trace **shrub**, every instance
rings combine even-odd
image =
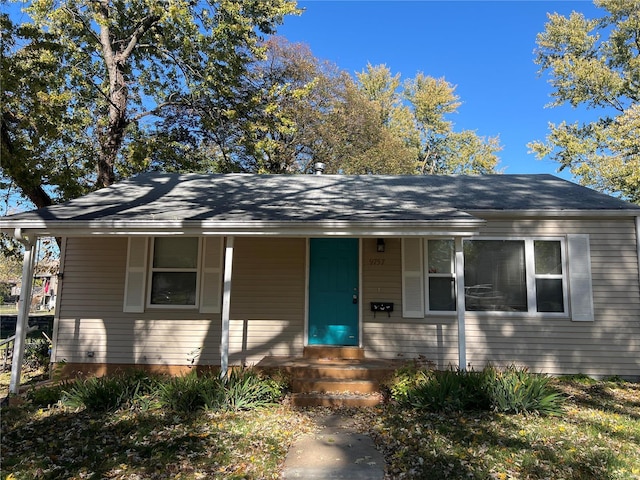
[[[268,377],[264,377],[254,370],[248,369],[242,370],[233,370],[223,383],[224,393],[224,408],[232,410],[247,410],[275,404],[283,395],[286,388],[284,382],[274,379]]]
[[[480,372],[449,369],[444,371],[417,369],[404,369],[396,373],[389,388],[394,399],[401,405],[428,411],[491,410],[507,413],[537,412],[543,414],[558,414],[562,409],[563,397],[549,387],[550,377],[531,374],[526,370],[513,367],[500,371],[492,367],[487,367]]]
[[[153,403],[153,397],[157,395],[160,378],[148,374],[141,370],[133,370],[122,374],[112,376],[98,377],[77,380],[63,391],[62,402],[66,405],[73,408],[85,408],[92,411],[111,411],[125,406],[147,410]]]
[[[59,385],[47,386],[32,389],[28,391],[26,397],[29,402],[38,407],[48,407],[57,404],[63,397],[64,391],[69,388],[69,384],[64,383]]]
[[[407,403],[409,394],[418,387],[425,384],[429,379],[429,370],[419,368],[414,364],[408,364],[395,371],[390,380],[385,383],[384,387],[389,390],[391,398],[401,403]]]
[[[29,368],[34,369],[43,368],[48,369],[50,362],[50,349],[51,347],[49,341],[43,338],[41,338],[31,342],[26,343],[24,358],[24,364]]]
[[[220,401],[220,381],[216,378],[210,375],[205,375],[200,378],[194,370],[186,375],[178,377],[173,377],[160,386],[160,401],[161,405],[174,411],[187,413],[211,407]]]
[[[562,410],[563,397],[549,386],[551,378],[545,375],[535,374],[530,374],[526,368],[517,368],[512,366],[502,371],[489,367],[485,369],[487,377],[486,387],[488,391],[493,410],[506,413],[530,413],[535,412],[548,415],[559,414]]]

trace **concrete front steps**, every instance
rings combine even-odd
[[[283,371],[291,377],[291,405],[302,407],[320,406],[335,407],[341,406],[352,407],[374,406],[382,402],[383,398],[380,389],[380,382],[391,375],[402,364],[393,360],[368,359],[364,358],[364,350],[356,347],[337,347],[311,346],[305,348],[303,358],[287,357],[266,357],[255,366],[264,371]]]

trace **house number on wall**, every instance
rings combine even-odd
[[[383,258],[370,258],[369,261],[369,265],[374,266],[380,266],[384,265],[385,261],[385,259]]]

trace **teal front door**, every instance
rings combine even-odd
[[[314,345],[359,346],[359,298],[358,239],[331,239],[310,239],[309,302],[308,345]]]

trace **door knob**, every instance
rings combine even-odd
[[[357,304],[358,302],[358,297],[355,293],[353,296],[353,300],[352,302],[353,304]]]

